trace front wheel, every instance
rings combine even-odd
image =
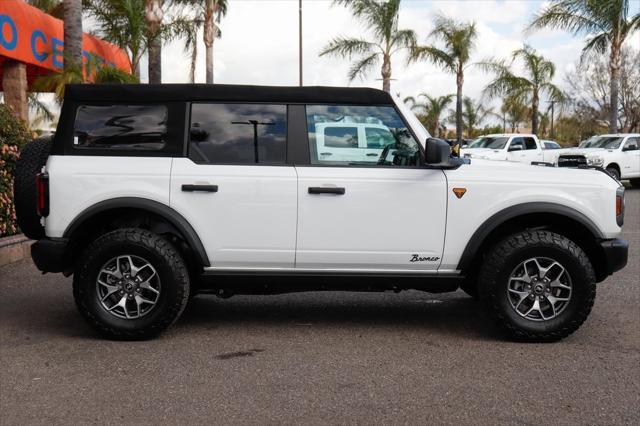
[[[87,247],[80,259],[73,281],[74,295],[77,307],[86,320],[99,332],[109,338],[121,340],[136,340],[154,337],[178,319],[188,302],[190,286],[188,271],[181,256],[172,244],[160,236],[142,229],[128,228],[110,232],[98,238]]]
[[[621,177],[621,175],[619,171],[616,167],[607,167],[606,170],[608,173],[618,181],[620,181]]]
[[[520,341],[543,342],[560,340],[577,330],[587,318],[593,305],[596,292],[596,283],[594,270],[585,252],[571,240],[557,233],[542,231],[526,231],[512,235],[495,245],[484,259],[479,274],[479,294],[494,321],[509,337]]]

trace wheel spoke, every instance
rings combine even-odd
[[[535,299],[533,305],[523,314],[525,317],[527,316],[534,311],[537,311],[542,315],[540,307],[540,304],[538,299]]]
[[[111,295],[119,290],[119,287],[110,285],[98,279],[98,284],[106,288],[107,289],[107,293],[101,298],[101,301],[105,301]]]
[[[552,306],[559,302],[565,302],[569,300],[571,298],[569,297],[560,297],[549,295],[547,298],[549,302]]]
[[[148,280],[139,284],[139,287],[143,289],[149,290],[156,294],[159,294],[159,291],[154,288],[150,285],[149,281]]]

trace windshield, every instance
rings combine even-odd
[[[594,148],[617,149],[624,138],[620,137],[608,137],[604,136],[602,137],[595,137],[588,140],[584,142],[584,144],[580,147],[585,148]]]
[[[469,148],[484,148],[495,149],[500,150],[498,149],[503,149],[507,142],[509,138],[507,137],[481,137],[472,142],[469,146]]]

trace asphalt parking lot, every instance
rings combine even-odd
[[[71,293],[71,280],[58,275],[41,275],[28,260],[0,268],[0,424],[168,423],[215,424],[334,423],[483,424],[640,424],[640,190],[628,190],[624,236],[632,244],[627,268],[600,285],[594,310],[580,331],[556,344],[519,344],[506,341],[494,332],[478,305],[463,293],[432,295],[413,291],[396,294],[316,293],[260,297],[238,296],[225,300],[210,296],[197,296],[177,324],[156,340],[130,343],[101,340],[75,311]]]

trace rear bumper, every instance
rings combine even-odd
[[[61,272],[65,271],[67,263],[68,241],[67,239],[53,239],[45,238],[37,241],[31,246],[31,256],[38,269],[43,272]]]
[[[610,240],[605,240],[600,242],[604,255],[605,269],[606,275],[610,275],[626,266],[628,259],[628,241],[621,239],[612,239]]]

